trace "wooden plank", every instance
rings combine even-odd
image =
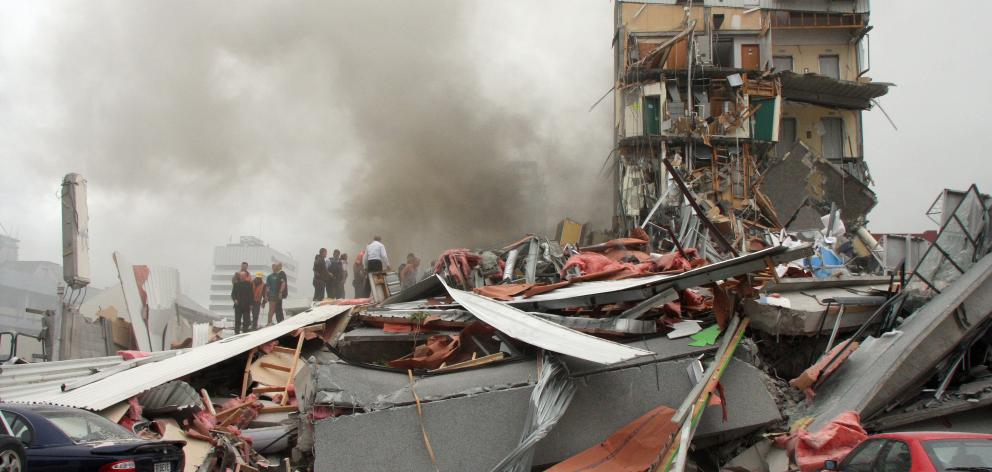
[[[223,420],[219,425],[221,427],[225,427],[229,425],[236,420],[241,418],[242,416],[240,413],[244,406],[248,406],[245,404],[234,409],[234,412],[226,416]]]
[[[257,387],[252,389],[252,393],[264,393],[281,392],[285,392],[285,387],[271,386],[267,387]]]
[[[263,407],[260,412],[266,413],[289,412],[298,410],[298,407],[295,405],[280,405],[282,406],[277,406]]]
[[[205,408],[207,409],[209,413],[215,416],[217,413],[213,405],[210,397],[206,389],[202,388],[200,390],[201,398],[204,403]]]
[[[289,389],[293,382],[305,337],[303,336],[299,336],[293,360],[288,370],[287,382],[286,382],[283,395],[281,401],[281,405],[285,406],[288,402],[289,393]]]
[[[244,374],[241,392],[241,398],[245,397],[247,393],[248,383],[249,383],[250,369],[254,355],[257,350],[257,346],[256,348],[252,348],[248,355],[244,371]]]
[[[272,349],[275,351],[291,354],[294,354],[296,351],[293,349],[288,347],[280,346],[276,346]]]
[[[264,362],[263,361],[260,365],[265,368],[267,368],[286,372],[290,372],[291,368],[286,366]],[[296,355],[298,356],[298,352]]]
[[[231,415],[238,410],[244,407],[247,404],[239,404],[241,405],[235,406],[217,413],[215,416],[217,419],[221,419]]]
[[[501,352],[458,363],[440,367],[428,372],[445,372],[483,365],[501,360],[505,358],[505,353]]]

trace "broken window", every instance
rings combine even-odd
[[[819,60],[820,74],[835,79],[840,79],[839,62],[839,56],[835,55],[820,55]]]
[[[793,71],[794,64],[793,63],[793,56],[773,56],[773,65],[776,72],[789,71]]]
[[[868,34],[866,34],[857,42],[857,48],[859,72],[859,76],[867,72],[870,68],[870,39]]]
[[[732,37],[718,37],[715,43],[714,65],[718,67],[734,67],[734,43]]]
[[[823,130],[822,141],[822,156],[827,159],[841,160],[843,157],[843,144],[844,140],[843,125],[843,119],[834,117],[828,117],[821,120]]]

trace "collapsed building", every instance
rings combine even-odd
[[[711,470],[779,472],[819,470],[826,460],[841,457],[869,433],[901,429],[969,429],[989,433],[992,400],[992,199],[973,186],[965,191],[944,190],[927,213],[937,226],[925,240],[911,235],[871,235],[866,218],[876,200],[862,150],[861,116],[889,87],[867,79],[868,1],[670,1],[616,4],[616,237],[589,242],[578,222],[563,220],[557,241],[529,234],[502,247],[453,248],[441,254],[427,276],[403,290],[395,273],[370,274],[372,299],[322,301],[273,326],[221,339],[192,335],[189,344],[178,343],[197,322],[174,290],[164,306],[146,288],[175,285],[170,271],[118,262],[133,349],[98,358],[0,366],[0,401],[55,404],[95,411],[145,437],[184,439],[187,471],[242,470]]]
[[[713,256],[747,250],[750,239],[781,229],[795,231],[820,229],[820,217],[836,213],[851,232],[865,225],[867,212],[876,204],[863,148],[862,115],[891,85],[870,80],[868,1],[742,1],[674,1],[617,2],[615,10],[614,65],[615,182],[614,229],[622,232],[638,226],[653,234],[664,235],[666,226],[677,231],[683,243]]]
[[[580,248],[529,235],[502,248],[446,250],[430,275],[405,290],[390,282],[396,274],[372,275],[378,299],[327,300],[274,326],[192,347],[154,352],[131,351],[100,358],[0,366],[0,401],[55,404],[93,410],[145,437],[186,440],[186,470],[561,470],[704,470],[763,471],[818,470],[825,459],[840,457],[869,432],[902,429],[964,428],[987,432],[992,393],[992,286],[992,198],[973,188],[941,194],[950,197],[933,242],[925,247],[916,264],[881,277],[817,264],[815,244],[775,245],[718,261],[705,260],[693,247],[657,253],[661,240],[642,233]]]

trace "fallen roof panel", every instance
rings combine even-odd
[[[889,87],[895,85],[890,83],[870,82],[865,83],[835,79],[814,73],[799,74],[788,71],[780,73],[782,88],[782,95],[784,99],[826,106],[837,106],[856,109],[869,109],[871,105],[871,100],[886,95]]]
[[[812,254],[811,246],[805,244],[791,248],[780,245],[700,267],[677,274],[662,274],[612,281],[580,282],[529,298],[517,297],[509,303],[529,311],[534,311],[630,301],[641,301],[645,302],[669,288],[683,289],[699,286],[762,269],[769,264],[778,264],[806,257]],[[653,306],[655,301],[651,300],[646,306]]]
[[[447,287],[449,293],[455,301],[481,320],[512,337],[533,345],[555,352],[601,364],[607,365],[642,356],[651,355],[650,351],[634,348],[588,335],[532,315],[504,303],[471,293]]]
[[[17,398],[14,402],[51,404],[99,411],[159,385],[195,372],[228,359],[308,325],[326,321],[350,310],[352,306],[332,305],[319,306],[272,326],[248,333],[244,333],[188,350],[178,355],[156,362],[141,365],[101,379],[72,390],[64,392],[57,386],[47,391],[36,393],[29,398]]]

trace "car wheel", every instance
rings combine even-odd
[[[0,472],[21,472],[26,470],[26,456],[24,448],[20,441],[11,437],[0,438]]]

